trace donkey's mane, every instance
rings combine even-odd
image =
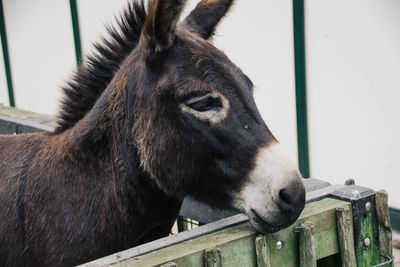
[[[112,79],[118,70],[121,63],[137,45],[146,16],[146,9],[143,0],[137,0],[128,6],[118,21],[118,28],[111,26],[107,26],[107,31],[110,39],[102,37],[101,41],[94,44],[95,50],[92,54],[86,57],[82,63],[74,73],[69,81],[67,81],[67,85],[62,88],[64,92],[64,97],[61,103],[61,108],[58,115],[58,125],[55,130],[56,133],[62,132],[76,124],[80,120],[91,110],[95,103]]]

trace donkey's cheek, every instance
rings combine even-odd
[[[248,215],[250,220],[257,230],[264,232],[274,232],[292,223],[299,215],[304,207],[305,197],[305,192],[300,173],[295,165],[283,151],[278,143],[274,143],[260,149],[256,156],[254,168],[249,174],[240,192],[236,197],[234,201],[234,207],[240,210]]]

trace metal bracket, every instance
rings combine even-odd
[[[352,206],[355,252],[358,264],[363,264],[360,266],[374,266],[380,262],[379,241],[379,232],[377,218],[375,211],[375,191],[371,190],[371,189],[355,185],[350,185],[331,193],[331,197],[346,201],[351,202]]]
[[[385,258],[386,260],[385,262],[372,266],[373,267],[379,267],[391,264],[393,261],[394,260],[390,257],[386,255],[382,254],[381,253],[381,257]]]

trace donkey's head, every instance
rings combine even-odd
[[[290,224],[298,217],[304,206],[305,200],[305,191],[299,171],[282,150],[262,119],[257,109],[252,95],[253,85],[249,78],[227,58],[225,54],[214,47],[209,39],[212,35],[217,24],[230,7],[233,0],[202,0],[185,20],[178,24],[179,16],[186,0],[155,0],[150,3],[138,45],[124,64],[129,66],[129,70],[126,74],[126,93],[133,109],[134,124],[131,131],[143,168],[166,194],[182,199],[187,194],[218,208],[235,208],[246,213],[255,227],[260,231],[267,232],[276,231]]]

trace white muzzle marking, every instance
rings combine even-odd
[[[278,206],[278,200],[280,196],[280,191],[295,183],[300,186],[298,193],[304,195],[304,187],[301,180],[301,175],[297,167],[286,153],[282,149],[279,143],[274,144],[261,148],[256,156],[254,169],[250,173],[246,183],[241,191],[236,197],[234,201],[234,207],[248,215],[255,228],[261,232],[278,230],[285,226],[285,216],[282,211]]]

